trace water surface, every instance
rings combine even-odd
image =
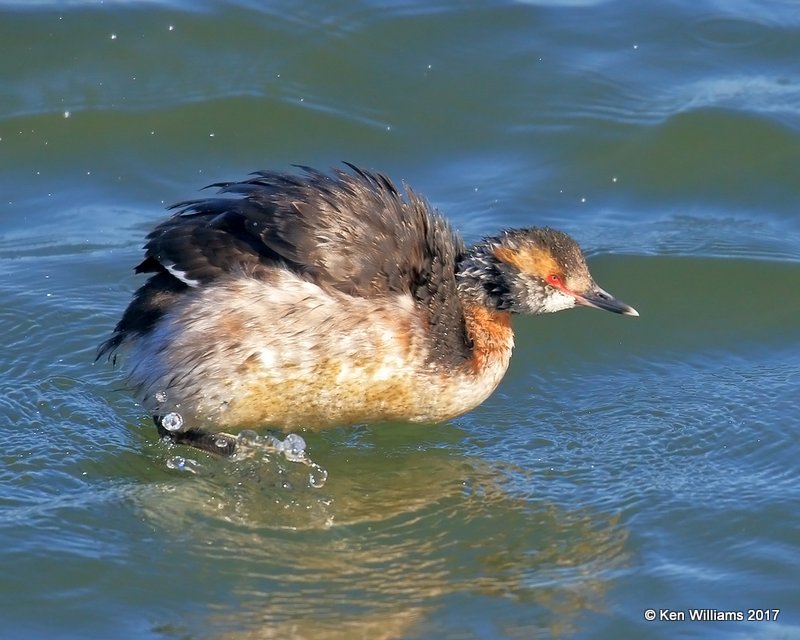
[[[8,638],[642,638],[800,638],[800,486],[798,427],[800,317],[800,77],[800,14],[794,1],[628,3],[598,0],[509,2],[354,2],[336,9],[326,3],[178,2],[0,2],[0,247],[0,389],[0,620]],[[440,426],[368,425],[304,434],[311,457],[329,472],[323,488],[309,486],[309,468],[270,454],[233,462],[164,446],[112,367],[92,359],[140,281],[132,272],[144,237],[172,202],[192,197],[207,183],[297,163],[330,168],[343,159],[380,170],[425,194],[472,240],[506,226],[553,225],[574,235],[585,248],[598,282],[641,311],[638,320],[583,310],[516,321],[517,346],[510,371],[496,394],[471,414]],[[647,622],[645,609],[781,609],[777,622]]]

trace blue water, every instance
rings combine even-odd
[[[800,173],[800,4],[784,1],[634,3],[620,1],[429,3],[411,1],[346,4],[227,2],[0,2],[0,117],[0,424],[0,622],[8,638],[720,638],[800,638],[800,489],[798,415],[800,344]],[[638,320],[585,310],[517,320],[515,358],[499,390],[477,410],[444,426],[362,425],[303,435],[310,458],[328,473],[323,487],[312,486],[309,467],[271,452],[232,462],[160,443],[145,411],[130,398],[119,371],[93,358],[141,280],[132,273],[144,238],[172,202],[194,197],[205,184],[298,163],[328,168],[344,159],[380,170],[420,191],[472,240],[506,226],[551,225],[573,234],[585,249],[597,282],[639,310]],[[713,609],[778,620],[690,622],[689,609]]]

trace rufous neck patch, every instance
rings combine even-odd
[[[525,274],[538,276],[544,278],[551,274],[558,274],[561,270],[558,264],[549,251],[533,247],[524,247],[520,249],[515,249],[501,246],[493,250],[493,254],[497,259],[514,267],[521,272]]]

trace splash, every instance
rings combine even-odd
[[[242,459],[251,455],[256,452],[276,453],[283,456],[287,461],[306,465],[309,469],[308,483],[313,488],[322,488],[327,480],[328,474],[327,470],[311,459],[307,453],[305,440],[299,434],[289,433],[284,440],[270,434],[262,436],[252,430],[246,430],[239,433],[237,437],[237,444],[235,457]]]
[[[291,432],[282,440],[278,437],[270,434],[263,436],[252,430],[243,430],[236,437],[236,445],[232,460],[239,461],[261,454],[277,454],[289,462],[303,464],[309,468],[308,485],[313,488],[322,488],[327,481],[328,471],[309,457],[306,443],[303,437]],[[169,433],[177,433],[184,429],[185,423],[183,416],[176,410],[163,413],[160,419],[160,426]],[[166,464],[169,469],[185,472],[196,473],[200,465],[193,460],[176,456],[169,459]],[[164,409],[168,399],[168,392],[159,390],[154,396],[160,408]],[[224,450],[231,442],[227,437],[217,439],[215,444]],[[171,440],[167,436],[166,441]]]
[[[195,475],[197,472],[198,463],[194,460],[185,458],[181,456],[174,456],[166,461],[167,468],[182,472],[187,472]]]

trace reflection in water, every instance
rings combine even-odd
[[[197,476],[185,475],[149,494],[140,506],[150,520],[192,556],[192,563],[202,563],[217,580],[236,585],[226,602],[208,603],[209,617],[201,623],[205,631],[210,624],[222,638],[352,637],[389,638],[427,635],[437,628],[472,635],[485,621],[481,602],[501,612],[505,601],[524,604],[525,619],[514,606],[491,634],[525,637],[537,632],[556,637],[574,634],[586,612],[604,610],[612,573],[625,564],[627,531],[620,526],[617,517],[587,509],[566,511],[554,505],[515,495],[508,480],[519,470],[497,466],[442,448],[376,454],[355,448],[338,451],[325,489],[309,488],[304,467],[278,458],[252,458],[233,463],[204,458],[196,464]],[[467,613],[458,620],[437,617],[437,609],[455,599],[464,601],[459,611],[476,611],[473,621]]]

